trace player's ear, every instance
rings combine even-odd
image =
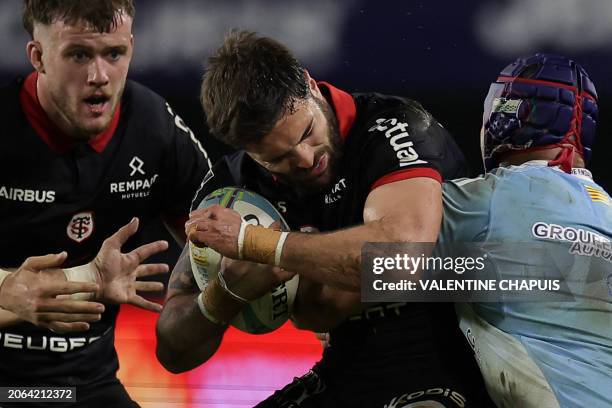
[[[32,40],[27,43],[26,48],[28,58],[36,71],[40,73],[45,73],[44,64],[42,60],[42,46],[40,42]]]
[[[322,94],[317,84],[316,80],[311,77],[309,73],[306,69],[304,69],[304,73],[306,81],[307,81],[312,95],[318,98],[322,98]]]

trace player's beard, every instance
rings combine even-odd
[[[329,142],[329,146],[326,146],[325,149],[329,156],[329,161],[330,183],[339,172],[343,153],[343,142],[340,133],[338,121],[335,114],[331,108],[330,104],[315,98],[316,103],[321,109],[327,120]]]
[[[307,177],[297,177],[278,173],[274,173],[277,178],[282,182],[291,186],[301,194],[306,194],[317,193],[331,185],[335,177],[339,172],[341,164],[342,152],[342,140],[340,136],[338,121],[330,105],[322,100],[314,98],[317,104],[323,113],[327,121],[328,139],[328,144],[320,148],[315,154],[314,163],[316,164],[323,155],[327,153],[328,161],[324,183],[317,182]],[[310,169],[305,169],[305,172],[310,172]]]

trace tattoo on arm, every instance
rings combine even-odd
[[[199,290],[192,272],[189,256],[189,246],[186,244],[171,274],[168,285],[168,295],[175,294],[176,292],[187,293],[197,293]]]

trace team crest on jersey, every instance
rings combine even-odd
[[[93,232],[94,228],[94,221],[93,212],[80,212],[82,213],[75,214],[70,221],[67,227],[67,234],[69,238],[79,243],[85,240],[91,236]]]

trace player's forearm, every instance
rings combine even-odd
[[[44,272],[47,280],[59,282],[79,282],[100,283],[100,279],[91,263],[87,263],[79,266],[64,269],[56,268],[46,269]],[[5,278],[11,273],[17,270],[14,268],[7,268],[5,269],[0,269],[0,305],[2,305],[1,298],[1,294],[2,284]],[[90,300],[96,296],[92,293],[78,293],[69,296],[75,300]]]
[[[441,189],[437,181],[417,179],[394,183],[378,188],[368,197],[364,210],[364,224],[356,227],[324,234],[308,234],[290,233],[286,238],[280,259],[280,266],[321,283],[346,290],[360,291],[360,272],[362,247],[367,242],[391,243],[412,242],[416,243],[435,242],[439,231],[442,214],[441,201]]]
[[[198,307],[196,300],[197,294],[176,295],[168,299],[157,323],[157,357],[161,364],[170,372],[178,373],[192,369],[205,362],[215,353],[219,346],[227,326],[214,324],[203,316]]]
[[[0,328],[7,327],[18,323],[22,321],[17,315],[10,311],[2,308],[3,303],[2,300],[2,285],[6,277],[7,277],[14,272],[14,269],[0,269]]]
[[[330,233],[313,234],[293,233],[289,234],[284,245],[281,258],[281,267],[318,282],[349,291],[360,291],[360,283],[361,249],[366,242],[386,242],[409,241],[418,239],[418,234],[411,237],[405,232],[401,234],[397,233],[396,227],[392,225],[392,220],[379,220],[355,227]]]

